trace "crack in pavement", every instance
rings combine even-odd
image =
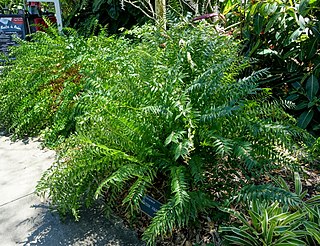
[[[33,194],[35,194],[35,192],[31,192],[33,193],[30,193],[26,195],[20,197],[12,200],[3,204],[0,204],[0,208],[10,204],[16,201],[20,201],[19,200],[27,197]]]

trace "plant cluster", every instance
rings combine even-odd
[[[2,72],[0,88],[1,92],[0,99],[2,105],[0,109],[1,120],[1,124],[7,128],[8,132],[20,138],[26,135],[36,135],[40,134],[41,130],[47,129],[46,133],[47,135],[46,140],[53,143],[57,141],[56,137],[65,137],[74,131],[76,112],[73,111],[76,96],[80,94],[83,89],[83,83],[79,83],[83,76],[79,73],[79,66],[75,60],[78,56],[84,42],[79,38],[74,37],[60,36],[55,29],[55,27],[51,27],[47,33],[40,32],[33,35],[33,42],[20,41],[19,46],[11,55],[17,59],[13,61],[8,61]]]
[[[225,18],[221,22],[226,30],[241,40],[243,40],[243,51],[244,55],[252,59],[253,69],[270,68],[270,77],[263,81],[264,86],[268,86],[272,88],[275,95],[279,96],[283,99],[289,100],[294,102],[296,106],[291,112],[298,120],[299,128],[307,129],[313,134],[319,136],[320,122],[319,114],[320,110],[320,93],[319,89],[320,67],[320,23],[319,16],[320,12],[318,0],[276,1],[247,1],[230,0],[222,2],[220,8],[221,12]]]
[[[299,173],[294,173],[294,192],[291,192],[288,184],[281,177],[276,180],[279,187],[270,186],[263,188],[266,190],[254,191],[255,196],[249,198],[247,194],[253,195],[252,192],[242,191],[237,197],[237,202],[244,201],[247,212],[242,215],[236,210],[222,208],[222,210],[234,216],[243,225],[239,227],[231,226],[220,227],[220,230],[224,236],[226,245],[273,245],[316,245],[320,244],[320,207],[319,205],[320,195],[307,199],[306,198],[307,191],[303,191]],[[290,196],[295,199],[288,200]],[[283,195],[284,192],[289,194]]]
[[[72,3],[69,2],[64,4],[68,10],[64,11],[65,21],[65,25],[73,28],[77,29],[79,33],[85,36],[89,36],[93,33],[97,34],[99,30],[99,26],[107,27],[109,33],[119,33],[119,28],[130,28],[138,23],[143,23],[145,18],[141,11],[137,9],[132,6],[128,6],[124,8],[119,0],[79,0]]]
[[[23,42],[12,52],[16,59],[7,66],[1,75],[0,90],[0,123],[17,136],[41,133],[48,144],[57,144],[68,138],[59,148],[59,159],[43,176],[37,188],[39,193],[47,193],[53,203],[62,214],[72,213],[78,219],[83,206],[90,206],[98,199],[104,199],[106,211],[121,207],[125,209],[129,218],[139,214],[141,199],[149,193],[164,204],[144,232],[143,238],[151,245],[158,238],[172,232],[174,228],[185,227],[197,222],[199,214],[214,213],[219,205],[226,205],[228,200],[245,185],[253,185],[263,176],[274,170],[299,168],[300,156],[305,157],[303,145],[312,143],[313,139],[308,133],[296,126],[296,120],[283,109],[294,106],[290,102],[273,100],[268,89],[261,89],[256,82],[269,74],[265,69],[238,80],[239,75],[248,65],[239,54],[239,46],[230,36],[222,34],[206,23],[174,22],[168,31],[160,30],[151,24],[128,31],[124,35],[107,37],[103,34],[84,39],[71,30],[65,30],[65,35],[59,35],[52,28],[46,33],[36,33],[32,38],[32,42]]]

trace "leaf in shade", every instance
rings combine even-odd
[[[266,23],[265,32],[266,33],[272,29],[270,28],[275,28],[275,25],[273,24],[277,23],[275,22],[279,20],[280,14],[281,13],[277,13],[269,19],[267,25]]]
[[[313,125],[312,128],[313,131],[317,131],[320,130],[320,124],[318,125]]]
[[[285,99],[289,101],[294,101],[298,99],[299,97],[299,95],[297,94],[293,94],[291,95],[290,95]]]
[[[316,26],[312,26],[314,27],[311,27],[312,32],[319,40],[320,38],[320,31]]]
[[[255,34],[259,35],[261,33],[263,25],[264,17],[262,15],[258,14],[257,13],[254,17],[254,30]]]
[[[299,5],[298,6],[298,12],[301,16],[305,16],[307,14],[308,10],[308,4],[309,0],[301,0]]]
[[[306,53],[307,51],[307,59],[311,59],[316,53],[319,42],[317,38],[315,37],[311,39],[310,38],[309,44],[308,42]]]
[[[314,113],[315,112],[311,109],[308,111],[306,111],[301,114],[297,121],[297,125],[303,129],[305,129],[311,121],[313,117]]]
[[[313,99],[316,95],[319,89],[319,85],[318,80],[314,75],[311,75],[308,79],[306,85],[306,90],[307,96],[310,101],[314,100]]]
[[[292,87],[293,85],[294,89],[299,90],[301,88],[301,84],[298,82],[294,82],[293,84],[292,82]]]
[[[295,108],[295,110],[299,110],[307,108],[308,104],[307,102],[302,102],[298,104]]]

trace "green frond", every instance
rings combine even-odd
[[[205,211],[206,209],[216,207],[217,204],[209,198],[204,193],[200,192],[191,192],[187,194],[191,199],[186,200],[182,203],[178,203],[175,196],[169,200],[166,204],[164,204],[153,219],[150,225],[143,234],[143,238],[147,243],[149,245],[153,245],[157,238],[166,235],[171,232],[176,228],[180,228],[187,225],[191,219],[193,221],[198,219],[198,214]],[[190,216],[185,216],[187,214]]]
[[[205,123],[207,123],[214,122],[215,120],[230,116],[232,117],[233,113],[241,108],[238,107],[240,106],[228,105],[223,105],[216,107],[214,106],[207,110],[207,112],[203,112],[203,113],[200,120]]]
[[[163,205],[162,205],[161,209],[157,212],[155,217],[153,218],[152,222],[148,228],[144,231],[143,238],[147,243],[149,245],[153,245],[155,242],[158,236],[163,235],[164,235],[169,232],[170,233],[175,228],[176,222],[176,218],[178,217],[182,217],[184,216],[179,216],[179,212],[181,212],[181,208],[179,207],[175,207],[174,204],[175,202],[172,200],[167,203]]]
[[[251,83],[256,83],[260,80],[268,75],[269,75],[269,69],[267,68],[263,69],[260,70],[256,71],[255,71],[249,76],[241,79],[240,81],[244,81]]]
[[[189,164],[190,172],[193,178],[193,182],[196,184],[205,182],[204,169],[205,171],[205,158],[203,158],[200,156],[192,156],[189,162]]]
[[[143,197],[145,196],[146,192],[153,180],[148,176],[144,176],[146,177],[140,177],[133,183],[128,192],[128,194],[123,201],[123,204],[128,204],[128,206],[130,209],[131,214],[134,214],[134,212],[139,210],[140,206],[140,203]]]
[[[112,159],[115,160],[119,160],[128,161],[134,163],[139,163],[139,159],[138,161],[135,157],[131,156],[120,150],[109,148],[108,146],[98,143],[94,143],[89,139],[85,137],[81,137],[80,135],[79,140],[80,140],[84,143],[89,144],[102,150],[105,155],[112,156]]]
[[[145,165],[137,164],[127,164],[122,166],[110,176],[101,183],[97,189],[95,193],[95,197],[99,197],[105,189],[107,189],[111,186],[116,187],[125,182],[134,178],[141,178],[147,181],[148,180],[153,180],[156,170],[153,168],[151,163],[147,164],[143,164]]]
[[[248,202],[257,200],[267,202],[274,202],[276,201],[286,206],[299,206],[302,202],[302,201],[297,194],[291,192],[278,187],[276,187],[270,184],[266,184],[264,185],[251,185],[243,187],[239,193],[240,194],[235,197],[239,203],[241,201]]]
[[[93,4],[93,11],[95,12],[100,9],[101,5],[102,5],[107,2],[105,1],[107,0],[94,0],[92,6]]]
[[[188,192],[188,183],[186,182],[185,171],[186,173],[186,168],[182,166],[178,166],[180,167],[172,167],[171,170],[171,191],[174,196],[175,206],[183,206],[183,204],[187,202],[190,198]]]
[[[229,156],[232,152],[234,141],[230,139],[224,138],[220,136],[211,136],[211,139],[206,141],[207,142],[202,143],[203,146],[209,146],[213,147],[214,152],[221,157]],[[209,141],[211,142],[208,142]]]

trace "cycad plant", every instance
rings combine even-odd
[[[247,78],[237,79],[238,74],[247,65],[238,54],[238,45],[228,36],[219,34],[213,27],[205,23],[194,26],[187,22],[179,22],[171,25],[170,30],[164,32],[149,24],[135,29],[118,38],[92,37],[87,43],[90,48],[73,60],[79,67],[79,72],[83,78],[83,89],[74,104],[76,134],[65,143],[58,162],[44,175],[38,186],[38,192],[48,192],[53,202],[63,214],[72,211],[77,218],[82,205],[92,205],[96,197],[105,198],[107,208],[126,207],[129,215],[135,214],[139,211],[141,198],[149,193],[164,203],[144,233],[144,239],[150,244],[154,243],[157,237],[165,235],[178,227],[184,227],[197,220],[199,214],[207,212],[223,199],[230,196],[242,184],[251,182],[260,175],[276,168],[291,168],[297,164],[301,147],[297,144],[312,139],[309,135],[295,126],[295,120],[284,112],[283,108],[293,106],[286,102],[277,102],[272,100],[267,89],[258,88],[256,82],[262,77],[268,75],[266,70],[260,71]]]
[[[72,109],[77,97],[83,89],[82,77],[79,73],[79,66],[76,60],[81,51],[87,48],[86,44],[81,38],[60,35],[54,26],[49,26],[47,33],[39,32],[31,36],[32,42],[20,40],[19,45],[12,52],[12,56],[17,59],[7,62],[1,74],[0,93],[0,122],[8,131],[16,137],[23,137],[26,135],[39,135],[42,130],[46,129],[47,141],[53,143],[57,140],[58,137],[67,136],[74,131],[74,121],[75,115]]]

